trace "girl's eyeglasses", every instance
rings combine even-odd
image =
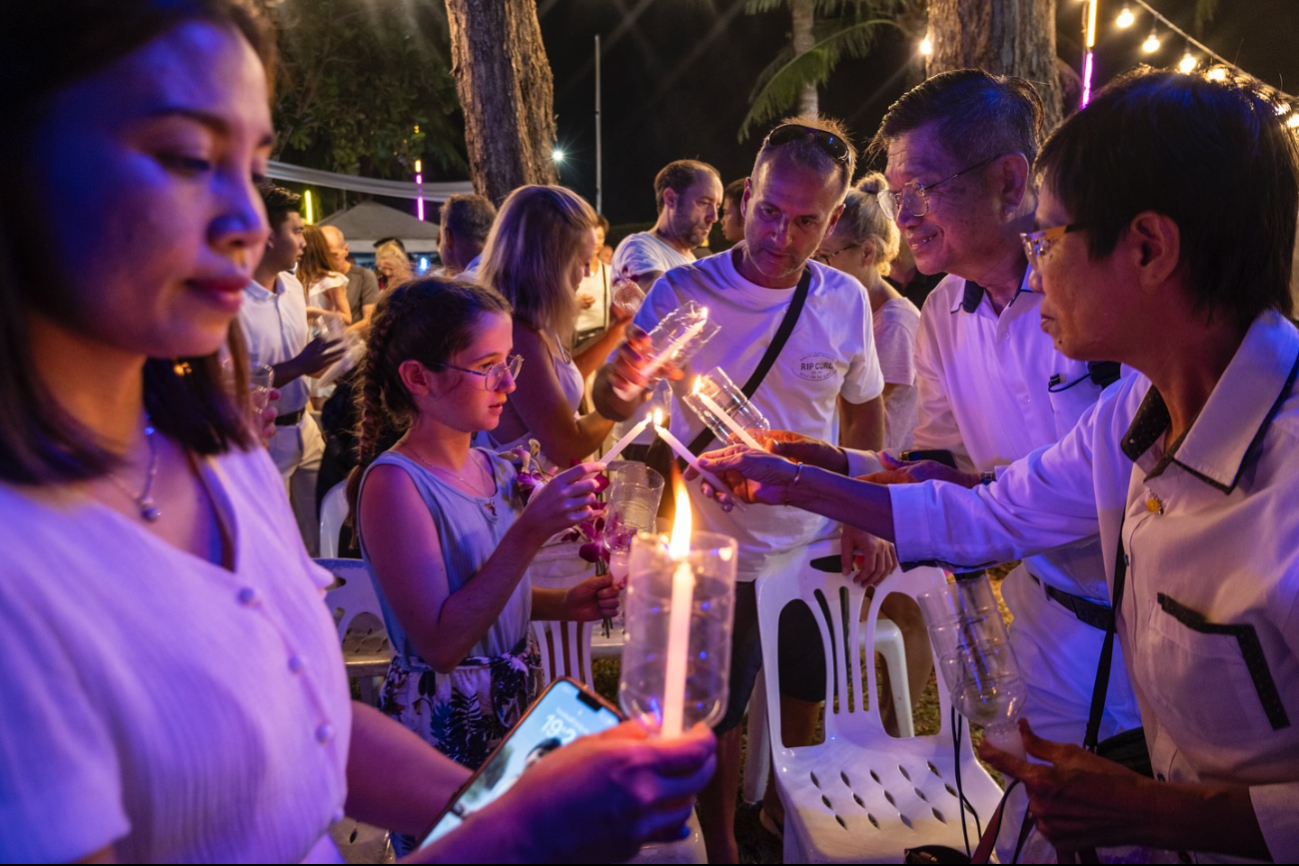
[[[439,362],[436,366],[459,371],[483,377],[484,387],[486,391],[494,391],[501,390],[505,382],[505,378],[508,374],[511,381],[517,380],[524,360],[523,356],[511,355],[505,361],[494,365],[485,371],[469,369]]]

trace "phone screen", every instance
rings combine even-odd
[[[550,752],[581,737],[614,727],[623,720],[616,711],[569,679],[560,679],[551,684],[472,778],[421,842],[420,848],[430,844],[459,826],[465,817],[492,802],[508,790],[530,766]]]

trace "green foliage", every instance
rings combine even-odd
[[[275,157],[304,166],[385,179],[408,179],[417,158],[449,170],[466,171],[462,128],[454,82],[449,71],[446,21],[443,4],[414,0],[258,0],[277,29],[280,61],[277,73],[274,119],[278,134]]]
[[[750,95],[750,108],[741,125],[738,136],[740,141],[746,140],[757,127],[784,114],[796,104],[804,86],[808,84],[819,86],[827,82],[840,59],[864,57],[871,51],[881,27],[894,27],[908,34],[914,30],[917,16],[923,31],[923,0],[810,0],[808,4],[817,18],[812,30],[813,46],[808,50],[798,55],[791,44],[785,47],[760,74]],[[748,0],[745,10],[751,14],[776,11],[786,13],[791,0]]]

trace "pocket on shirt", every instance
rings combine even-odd
[[[1048,394],[1057,432],[1061,438],[1071,431],[1086,410],[1096,403],[1101,393],[1101,389],[1091,381],[1085,364],[1080,364],[1068,366],[1065,372],[1057,374],[1052,380],[1059,379],[1058,383],[1049,386]]]
[[[1291,724],[1254,626],[1247,623],[1215,623],[1165,593],[1160,593],[1151,621],[1151,641],[1144,651],[1148,690],[1170,730],[1180,727],[1193,739],[1215,743],[1239,742],[1241,735],[1265,735]]]

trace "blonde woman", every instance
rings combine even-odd
[[[414,279],[414,273],[407,254],[395,242],[387,242],[380,245],[375,251],[376,267],[381,279],[381,290],[387,291]]]
[[[818,261],[856,277],[867,289],[872,309],[872,328],[881,369],[885,380],[885,448],[894,452],[910,448],[917,420],[918,404],[914,350],[920,315],[920,310],[883,279],[899,252],[900,239],[897,227],[881,210],[876,195],[888,186],[883,174],[876,172],[864,176],[846,196],[843,212],[833,233],[824,239],[815,257]]]
[[[578,314],[576,295],[596,250],[596,215],[588,203],[569,189],[553,186],[525,186],[513,191],[502,206],[485,246],[479,281],[503,294],[514,308],[513,350],[525,359],[528,372],[506,406],[499,425],[490,435],[497,448],[510,448],[536,438],[548,463],[563,467],[592,453],[611,431],[613,423],[595,412],[582,416],[577,413],[588,371],[581,370],[569,353]]]

